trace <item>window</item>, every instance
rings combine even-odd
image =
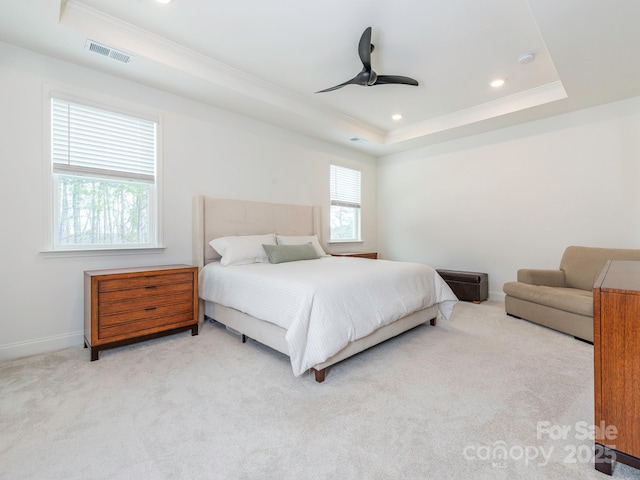
[[[330,199],[331,203],[330,212],[330,240],[340,242],[357,241],[361,240],[360,218],[361,176],[361,172],[359,171],[335,165],[331,165],[330,172]]]
[[[144,248],[159,246],[157,214],[157,121],[134,117],[56,98],[51,98],[51,170],[53,199],[51,245],[54,250],[77,249]]]

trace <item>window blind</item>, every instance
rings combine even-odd
[[[94,176],[141,181],[153,183],[155,179],[156,149],[156,122],[90,107],[56,98],[52,98],[52,160],[54,173]]]
[[[361,196],[361,172],[357,170],[352,169],[335,165],[331,165],[330,174],[330,193],[331,205],[356,208],[360,208]]]

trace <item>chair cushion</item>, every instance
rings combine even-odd
[[[552,287],[526,284],[521,282],[508,282],[504,284],[504,292],[508,295],[535,303],[586,316],[593,317],[593,298],[592,291],[573,288]]]

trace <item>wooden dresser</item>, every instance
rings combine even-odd
[[[367,252],[365,253],[334,253],[330,255],[334,256],[338,256],[355,257],[373,259],[377,259],[377,252]]]
[[[191,329],[193,335],[198,335],[198,268],[186,265],[167,265],[162,266],[84,271],[84,331],[85,347],[91,347],[91,361],[97,360],[100,350],[119,346],[181,331]]]
[[[616,461],[640,469],[640,297],[640,261],[609,261],[594,285],[594,376],[595,398],[595,425],[596,429],[595,444],[595,468],[599,471],[611,475]]]

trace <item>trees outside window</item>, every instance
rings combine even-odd
[[[144,183],[124,182],[79,177],[68,175],[56,175],[57,195],[59,202],[59,214],[56,220],[56,241],[60,246],[81,245],[143,245],[149,243],[151,237],[149,229],[150,201],[149,185]]]

